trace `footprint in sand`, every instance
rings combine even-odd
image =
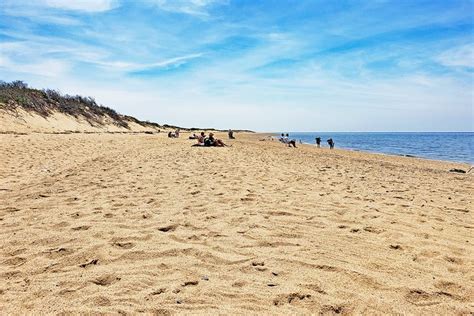
[[[8,259],[4,261],[3,260],[3,264],[11,266],[19,266],[25,264],[27,260],[25,258],[21,257],[14,257],[9,259]]]
[[[337,305],[323,305],[320,312],[320,315],[342,315],[349,314],[351,313],[349,308],[345,306]]]
[[[53,259],[68,255],[72,254],[74,252],[72,249],[66,248],[60,247],[62,248],[52,249],[47,251],[47,255],[46,256],[51,259]]]
[[[311,298],[311,294],[294,293],[290,293],[292,294],[282,295],[279,296],[272,301],[275,306],[279,306],[287,303],[291,304],[295,302],[300,301]]]
[[[97,285],[103,286],[107,286],[112,284],[116,282],[121,280],[121,278],[116,276],[112,274],[107,274],[92,280],[91,281],[91,282]]]
[[[98,259],[94,259],[90,261],[79,265],[79,267],[84,268],[94,265],[97,265],[98,263]]]
[[[190,286],[195,286],[199,284],[199,281],[195,280],[191,280],[189,281],[185,281],[182,285],[183,287]]]
[[[111,244],[115,247],[123,249],[130,249],[134,247],[135,245],[134,243],[130,242],[114,242]]]
[[[178,226],[177,224],[172,224],[174,225],[170,225],[158,228],[158,230],[162,232],[166,232],[175,231]]]
[[[377,234],[379,234],[385,231],[383,230],[385,229],[382,229],[370,226],[366,226],[368,227],[364,227],[363,230],[369,232]]]
[[[75,231],[80,231],[87,230],[92,226],[82,225],[84,226],[80,226],[72,228],[71,229]]]
[[[461,265],[463,262],[463,260],[459,258],[448,256],[444,256],[446,257],[442,258],[448,262],[455,264]]]
[[[158,295],[162,294],[166,292],[166,288],[160,288],[156,290],[155,290],[150,293],[150,295]]]
[[[92,303],[97,306],[110,306],[112,303],[110,299],[104,296],[98,296],[92,299]]]
[[[415,305],[420,306],[426,306],[438,304],[441,302],[435,298],[437,298],[436,296],[422,290],[418,289],[413,289],[408,291],[405,295],[405,299],[409,302]]]

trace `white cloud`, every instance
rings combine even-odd
[[[182,56],[172,58],[153,63],[132,63],[120,61],[99,61],[101,60],[91,61],[91,62],[103,67],[108,68],[112,70],[133,71],[145,70],[152,68],[162,68],[175,66],[179,66],[185,63],[189,60],[201,57],[203,54],[199,53],[197,54],[193,54]]]
[[[12,16],[33,17],[35,16],[39,19],[43,20],[45,15],[51,19],[57,19],[60,23],[64,20],[69,23],[69,19],[58,16],[51,15],[51,9],[55,9],[71,11],[79,11],[92,13],[93,12],[101,12],[110,10],[114,8],[118,5],[117,0],[29,0],[2,0],[1,8],[4,13]]]
[[[40,61],[27,63],[23,62],[19,63],[11,60],[5,56],[0,57],[0,69],[3,69],[3,71],[7,72],[31,75],[35,75],[43,77],[53,77],[57,78],[65,75],[69,71],[71,66],[68,62],[60,60],[51,59],[47,59]]]
[[[228,2],[224,0],[148,0],[152,3],[157,6],[162,10],[172,12],[187,14],[201,17],[205,17],[209,16],[208,7],[212,5],[222,3]]]
[[[41,0],[44,4],[50,7],[64,10],[68,10],[90,12],[98,12],[107,11],[114,8],[116,5],[116,0]]]
[[[455,67],[467,67],[474,68],[474,45],[472,44],[465,45],[453,48],[444,52],[437,57],[437,61],[446,66]]]

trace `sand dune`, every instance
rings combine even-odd
[[[58,112],[54,112],[47,116],[42,116],[32,111],[26,111],[18,107],[14,112],[5,110],[0,102],[0,133],[30,133],[34,132],[39,133],[77,132],[139,132],[150,131],[155,132],[159,129],[149,126],[143,126],[133,121],[127,121],[128,126],[127,128],[113,124],[113,119],[104,115],[101,124],[92,123],[81,117],[75,117]]]
[[[228,148],[192,148],[188,139],[169,139],[162,135],[69,134],[65,135],[30,134],[26,135],[0,135],[0,308],[4,314],[93,312],[106,313],[149,313],[165,315],[176,313],[217,314],[469,314],[474,312],[473,175],[449,173],[450,168],[467,168],[463,165],[336,150],[332,151],[306,146],[293,149],[271,141],[260,142],[257,135],[241,135]]]

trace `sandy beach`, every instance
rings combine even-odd
[[[258,141],[264,136],[255,134],[237,134],[237,139],[230,141],[218,135],[233,146],[224,148],[195,148],[185,133],[180,139],[168,139],[165,134],[31,134],[24,135],[0,134],[0,314],[112,313],[129,314],[144,313],[162,315],[179,313],[200,314],[441,314],[468,315],[474,312],[474,265],[473,174],[449,173],[450,168],[468,169],[467,165],[418,159],[300,146],[294,150],[274,141]]]

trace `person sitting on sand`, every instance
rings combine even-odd
[[[204,132],[201,132],[197,139],[198,140],[198,144],[200,144],[204,145],[204,141],[206,138],[206,136]]]
[[[330,147],[330,149],[333,149],[335,144],[335,143],[332,138],[329,138],[327,141],[327,142]]]
[[[233,131],[230,129],[229,128],[228,135],[229,139],[235,139],[234,134],[233,136]]]
[[[174,134],[175,136],[173,137],[178,138],[179,138],[180,131],[181,130],[177,129]]]
[[[296,148],[296,140],[294,139],[289,140],[289,134],[281,134],[280,142],[285,143],[283,144],[288,144],[289,147],[294,146],[292,147]]]
[[[280,142],[287,144],[288,142],[288,138],[282,133],[280,138],[279,139]]]
[[[296,141],[295,139],[291,139],[290,141],[289,134],[287,133],[284,138],[285,138],[285,143],[287,143],[289,147],[294,146],[292,147],[296,148]]]
[[[222,142],[222,140],[214,138],[214,134],[212,133],[210,133],[208,139],[207,137],[204,141],[204,146],[222,147],[229,146]]]
[[[208,138],[206,136],[204,132],[201,132],[199,136],[197,138],[197,143],[191,146],[206,146],[205,143]],[[208,146],[210,146],[209,144]]]
[[[189,136],[189,139],[198,139],[198,137],[194,132],[193,135]]]
[[[288,143],[288,147],[294,146],[292,147],[297,148],[296,145],[296,141],[294,140],[289,140]]]

